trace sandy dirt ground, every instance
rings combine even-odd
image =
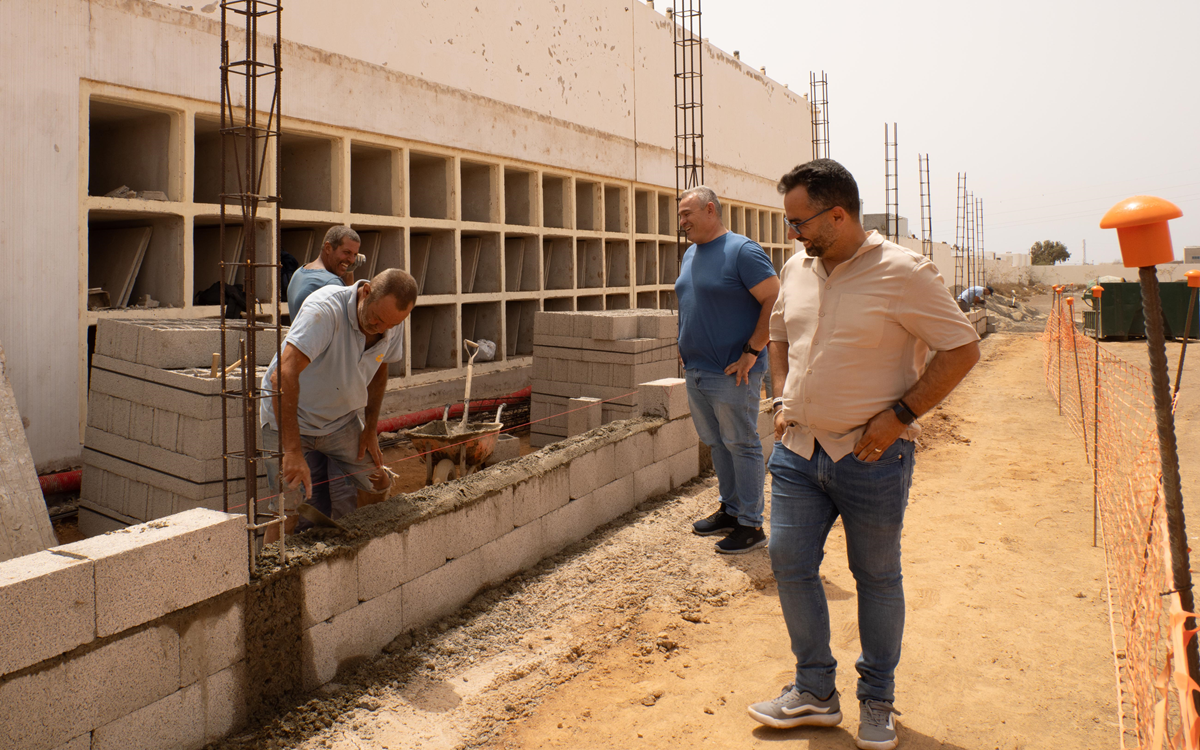
[[[716,555],[712,539],[692,536],[689,523],[717,506],[716,482],[710,477],[648,503],[532,570],[477,597],[464,611],[394,642],[380,658],[345,671],[315,696],[265,725],[221,744],[225,747],[349,748],[461,748],[766,747],[782,740],[797,748],[851,748],[858,717],[853,664],[858,653],[853,580],[847,568],[840,526],[831,532],[824,568],[845,718],[839,728],[780,731],[761,727],[746,714],[746,704],[774,696],[789,679],[793,664],[765,549],[734,558]],[[1008,332],[986,338],[983,361],[943,406],[923,420],[929,427],[918,457],[904,540],[908,620],[896,694],[902,748],[1109,748],[1117,746],[1114,675],[1102,553],[1092,543],[1091,478],[1082,446],[1058,416],[1042,380],[1042,345],[1032,332]]]

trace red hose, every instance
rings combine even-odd
[[[40,475],[38,479],[44,496],[53,494],[79,492],[81,485],[82,469],[52,474]]]
[[[415,427],[443,418],[444,407],[424,410],[381,420],[377,426],[377,432],[395,432]],[[481,411],[490,411],[503,404],[508,404],[514,401],[530,398],[532,390],[530,386],[506,396],[491,399],[475,400],[470,401],[472,414]],[[459,403],[451,406],[448,418],[461,417],[463,409],[463,404]]]

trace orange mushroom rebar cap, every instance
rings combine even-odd
[[[1065,298],[1065,301],[1068,305],[1073,307],[1074,298],[1070,296],[1069,296]]]
[[[1092,296],[1097,299],[1101,298],[1104,290],[1102,286],[1096,285],[1091,288]]]
[[[1191,270],[1184,273],[1189,287],[1195,288],[1200,287],[1200,270]]]
[[[1172,262],[1174,258],[1167,221],[1183,216],[1182,211],[1174,204],[1164,199],[1152,196],[1134,196],[1117,204],[1108,211],[1100,222],[1100,228],[1117,230],[1125,267],[1148,267]]]

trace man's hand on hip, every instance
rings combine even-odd
[[[281,474],[284,481],[280,489],[285,490],[293,488],[299,485],[303,486],[306,499],[312,499],[312,480],[309,468],[302,451],[284,451],[281,461]]]
[[[906,427],[896,416],[890,408],[882,411],[869,420],[863,435],[855,446],[853,452],[861,460],[865,462],[872,462],[878,460],[892,443],[905,431]]]
[[[787,424],[783,414],[783,409],[779,408],[775,413],[773,418],[774,432],[776,441],[782,440],[783,435],[787,428]]]
[[[736,375],[735,385],[739,386],[745,383],[749,383],[748,373],[757,360],[756,356],[749,353],[743,353],[739,359],[734,363],[726,367],[724,371],[726,375]]]

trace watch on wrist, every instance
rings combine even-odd
[[[772,413],[783,406],[784,400],[782,397],[777,397],[772,400]]]
[[[892,410],[901,423],[905,425],[910,425],[917,419],[917,415],[909,409],[902,399],[892,406]]]
[[[750,343],[748,341],[744,346],[742,352],[745,353],[749,353],[757,357],[760,354],[761,350],[757,350],[751,347]]]

